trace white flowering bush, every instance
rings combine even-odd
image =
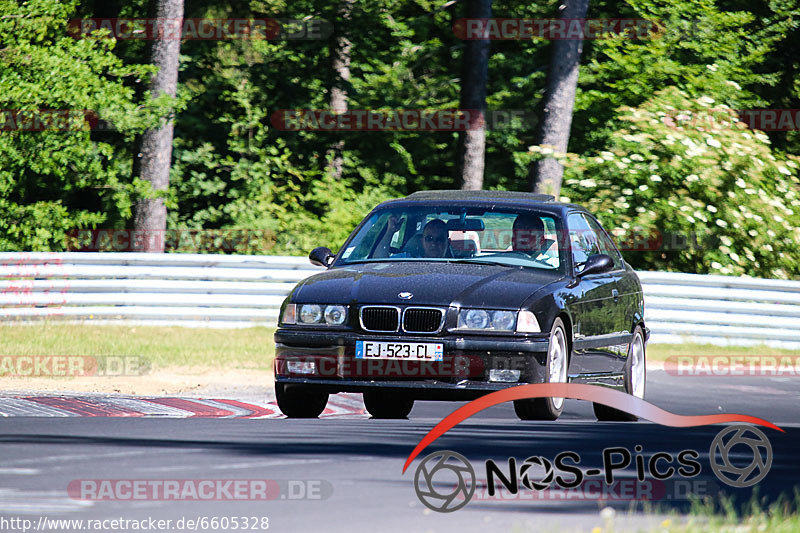
[[[565,173],[561,194],[565,199],[588,206],[617,237],[628,261],[638,268],[779,278],[800,278],[800,159],[773,151],[766,135],[749,129],[738,120],[735,112],[707,97],[693,99],[676,88],[667,88],[638,108],[622,108],[620,117],[625,125],[611,136],[607,150],[591,156],[564,155]]]

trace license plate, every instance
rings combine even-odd
[[[358,359],[382,359],[432,361],[443,361],[443,344],[425,343],[389,342],[356,341],[356,346],[355,357]]]

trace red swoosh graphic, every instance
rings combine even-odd
[[[784,432],[781,428],[766,420],[748,415],[734,414],[726,414],[687,416],[674,414],[629,394],[602,386],[571,383],[546,383],[515,386],[488,394],[470,402],[453,412],[436,425],[419,443],[406,460],[403,469],[403,474],[413,460],[431,443],[462,421],[485,409],[504,402],[521,399],[549,397],[560,397],[597,402],[662,425],[674,427],[693,427],[720,423],[739,422],[750,423],[767,427]]]

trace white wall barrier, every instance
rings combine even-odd
[[[300,257],[187,254],[103,253],[7,253],[0,253],[0,319],[6,322],[43,318],[105,322],[125,321],[146,324],[222,327],[241,327],[276,324],[279,305],[296,282],[321,270]],[[652,342],[711,342],[721,344],[766,344],[800,348],[800,282],[752,278],[656,272],[638,272],[644,285],[646,322],[652,331]]]
[[[645,319],[652,332],[651,342],[663,343],[704,342],[743,345],[766,344],[779,347],[800,348],[800,281],[773,280],[757,278],[642,271],[638,273],[642,282],[645,295]]]

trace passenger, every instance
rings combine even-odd
[[[372,256],[374,258],[386,258],[390,256],[390,244],[394,236],[399,230],[401,226],[400,222],[397,216],[393,215],[390,215],[387,221],[385,232],[379,243],[377,244]]]
[[[385,233],[377,245],[373,254],[373,258],[411,258],[415,257],[434,258],[440,258],[449,257],[449,234],[445,221],[438,219],[434,219],[428,222],[424,227],[421,235],[417,234],[411,238],[405,247],[405,251],[397,253],[391,253],[389,245],[394,235],[400,228],[400,223],[395,216],[391,216],[387,222]]]

